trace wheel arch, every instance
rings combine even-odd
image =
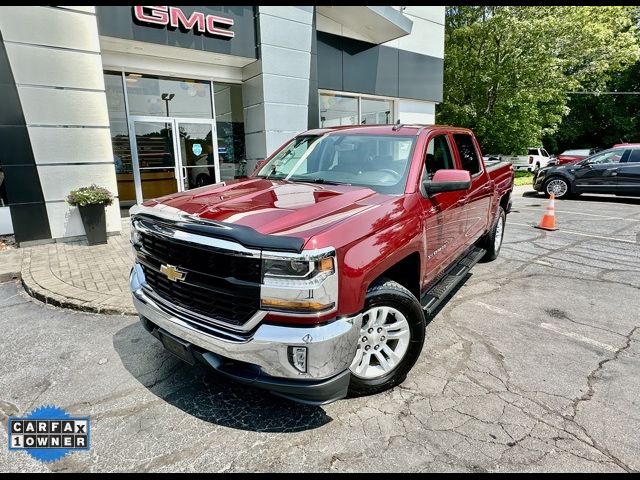
[[[421,262],[420,255],[417,251],[411,253],[399,260],[391,266],[371,280],[369,286],[384,278],[397,282],[408,290],[418,299],[420,298],[420,290]]]

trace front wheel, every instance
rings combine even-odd
[[[481,245],[487,252],[482,260],[491,261],[497,258],[499,254],[504,236],[504,228],[506,220],[506,213],[502,207],[498,207],[498,212],[497,219],[492,229],[485,237]]]
[[[391,388],[403,382],[420,355],[424,343],[426,323],[421,305],[412,293],[397,282],[387,279],[380,279],[371,286],[367,292],[362,324],[355,357],[350,367],[351,377],[349,388],[349,396],[359,396],[375,394]]]
[[[570,186],[568,182],[564,179],[560,177],[552,177],[545,182],[543,190],[548,195],[554,194],[555,198],[567,198],[570,193]]]

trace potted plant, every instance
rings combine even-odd
[[[69,193],[67,200],[70,206],[78,206],[89,245],[103,244],[107,243],[106,224],[105,206],[111,205],[113,201],[113,195],[105,188],[93,184],[88,187],[82,187]]]

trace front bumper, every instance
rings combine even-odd
[[[546,177],[546,173],[540,174],[542,173],[538,172],[533,181],[533,189],[539,192],[542,192],[543,190],[544,181]]]
[[[192,322],[185,311],[178,311],[150,296],[144,287],[144,274],[137,263],[131,271],[130,282],[134,305],[146,329],[158,337],[158,329],[191,344],[195,358],[235,380],[269,390],[278,395],[305,403],[324,404],[346,396],[350,376],[349,367],[354,357],[362,319],[360,315],[338,319],[321,326],[300,327],[260,324],[252,331],[242,335],[235,332],[225,331],[215,326],[201,328],[198,323]],[[292,365],[291,350],[295,347],[307,347],[307,368],[305,374],[299,371]]]

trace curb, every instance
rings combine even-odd
[[[29,295],[45,304],[67,309],[84,312],[108,315],[120,315],[135,316],[139,314],[132,308],[121,308],[110,306],[97,305],[89,302],[83,303],[79,300],[66,297],[47,291],[38,290],[29,286],[23,276],[20,280],[24,289]]]

